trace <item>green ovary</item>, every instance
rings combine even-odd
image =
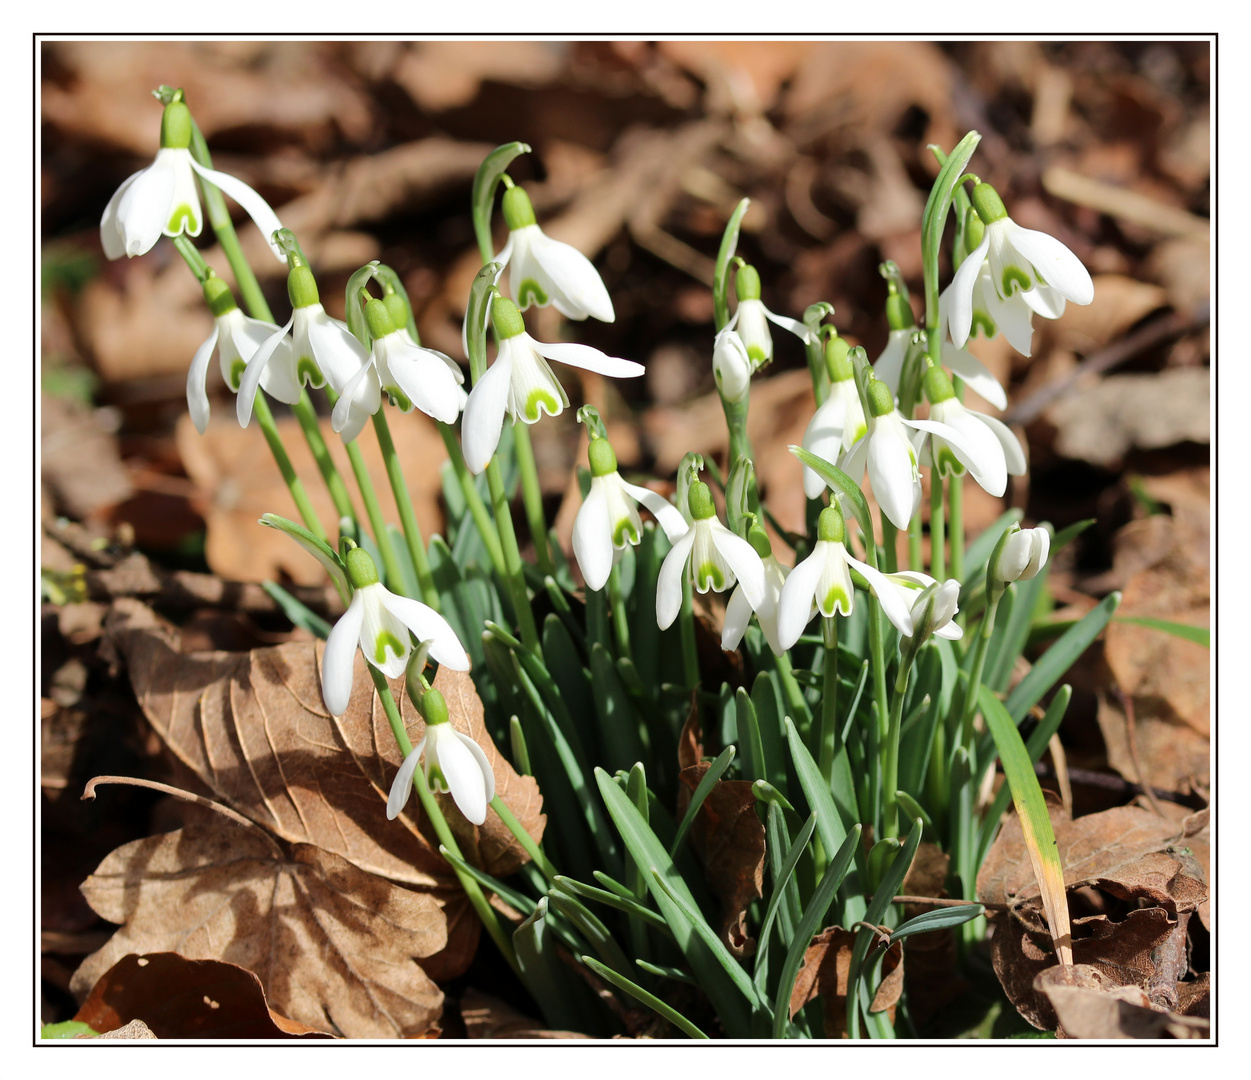
[[[712,562],[706,562],[699,567],[695,574],[695,579],[697,590],[702,593],[707,592],[710,587],[715,591],[723,591],[725,587],[725,576],[720,567]]]
[[[1028,274],[1014,266],[1008,266],[1003,269],[1001,280],[1001,293],[1005,298],[1012,296],[1017,287],[1027,292],[1033,284]]]
[[[396,657],[403,657],[406,651],[404,646],[394,634],[387,630],[383,630],[378,633],[374,643],[375,656],[374,661],[376,665],[381,666],[387,664],[387,650],[390,649]]]
[[[541,388],[534,388],[528,395],[523,412],[524,419],[531,423],[537,422],[545,409],[549,415],[555,416],[561,412],[562,406],[550,392]]]
[[[190,234],[198,232],[199,228],[198,220],[196,215],[189,205],[184,203],[174,208],[170,216],[166,229],[167,235],[177,235],[185,230]]]
[[[549,301],[547,294],[539,284],[532,279],[526,277],[517,288],[518,307],[524,309],[532,302],[540,306],[546,305]]]

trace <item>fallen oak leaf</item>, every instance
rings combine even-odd
[[[358,869],[340,857],[309,845],[296,845],[288,858],[276,855],[272,840],[255,829],[224,825],[195,826],[126,844],[109,855],[81,887],[96,914],[121,926],[106,945],[83,961],[71,980],[71,990],[81,1001],[116,962],[132,953],[176,952],[189,959],[223,960],[255,972],[275,1010],[301,1023],[354,1038],[391,1038],[423,1035],[441,1015],[443,994],[416,961],[439,953],[447,943],[446,920],[436,899],[429,895],[404,889]]]
[[[128,954],[101,976],[74,1017],[102,1034],[115,1031],[133,1020],[142,1020],[158,1039],[255,1039],[332,1038],[328,1033],[287,1018],[269,1009],[260,980],[254,972],[224,961],[191,960],[171,951],[146,955]]]

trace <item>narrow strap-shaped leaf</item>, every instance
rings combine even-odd
[[[745,687],[739,687],[735,694],[737,736],[740,744],[745,747],[744,762],[740,767],[741,774],[752,780],[767,779],[764,750],[755,707]]]
[[[1210,649],[1210,628],[1168,620],[1147,617],[1129,616],[1117,616],[1113,622],[1136,625],[1161,631]]]
[[[692,1022],[665,1002],[637,984],[603,964],[588,956],[582,956],[582,961],[597,974],[653,1011],[693,1039],[709,1039],[706,1035]]]
[[[513,943],[522,980],[540,1008],[546,1021],[557,1029],[578,1031],[597,1028],[604,1021],[596,1013],[583,986],[580,990],[575,975],[566,966],[558,954],[553,931],[548,924],[548,899],[544,897],[538,901],[535,909],[513,934]]]
[[[982,687],[978,698],[985,721],[993,737],[1022,827],[1024,843],[1039,886],[1044,909],[1053,941],[1062,964],[1072,964],[1070,924],[1063,870],[1046,803],[1030,757],[1016,724],[1006,708],[987,687]]]
[[[970,904],[945,906],[925,913],[907,921],[891,933],[890,940],[892,944],[914,934],[934,931],[951,928],[972,920],[982,914],[985,909],[981,904],[971,903]]]
[[[692,986],[698,985],[690,974],[682,969],[671,966],[656,964],[640,959],[636,959],[635,964],[645,971],[656,976],[682,982]]]
[[[865,561],[876,567],[876,554],[874,548],[872,521],[867,501],[860,487],[844,472],[828,461],[800,446],[790,445],[788,450],[805,465],[812,469],[838,493],[848,499],[866,542],[867,557]]]
[[[848,834],[843,844],[831,860],[799,922],[782,968],[774,1004],[773,1038],[785,1039],[789,1016],[789,1006],[796,977],[808,946],[825,916],[850,865],[860,838],[861,827],[856,824]]]
[[[319,639],[325,640],[328,636],[332,625],[315,613],[290,593],[275,582],[269,580],[262,582],[262,588],[279,606],[285,615],[294,626],[307,630]]]
[[[729,264],[735,253],[742,219],[750,204],[750,199],[745,197],[739,203],[726,225],[715,266],[713,290],[715,326],[718,332],[725,326],[729,319],[728,306],[728,291],[727,284]]]
[[[760,971],[762,958],[767,954],[767,945],[774,920],[786,906],[783,902],[787,895],[787,890],[800,857],[808,845],[816,825],[816,813],[810,815],[792,844],[773,870],[773,890],[765,914],[758,939],[756,969]],[[781,808],[771,806],[769,812],[770,820],[782,814]],[[789,931],[786,936],[787,940],[794,940],[794,931]]]
[[[1004,704],[1008,712],[1018,724],[1028,711],[1065,673],[1105,627],[1121,602],[1121,594],[1114,591],[1053,644],[1047,650],[1021,682],[1009,695]]]
[[[532,914],[536,907],[536,900],[521,893],[467,862],[440,844],[440,852],[446,860],[458,869],[473,878],[488,889],[494,892],[504,901],[521,912],[525,916]]]
[[[547,893],[551,905],[575,926],[578,931],[595,950],[606,964],[623,973],[630,969],[630,961],[601,920],[577,898],[559,889],[554,888]]]
[[[1025,648],[1038,603],[1046,583],[1047,573],[1045,569],[1032,579],[1015,582],[1008,590],[1008,595],[1015,594],[1010,612],[1005,615],[1002,610],[996,619],[994,639],[988,657],[982,683],[1000,692],[1007,688],[1017,660]]]
[[[831,794],[828,781],[824,778],[789,716],[784,721],[787,738],[797,776],[810,808],[816,814],[818,830],[825,852],[836,851],[846,839],[850,823],[843,823]]]
[[[531,146],[522,142],[516,141],[498,147],[487,155],[477,171],[472,188],[471,203],[474,228],[483,262],[488,263],[494,255],[491,229],[491,213],[495,190],[499,179],[514,159],[521,154],[531,152]]]
[[[715,785],[727,769],[735,756],[735,746],[727,746],[711,764],[697,786],[686,811],[679,825],[670,849],[670,857],[675,857],[680,846],[705,800],[712,791]]]
[[[660,916],[630,897],[605,889],[599,889],[558,874],[554,881],[555,885],[565,891],[619,910],[628,915],[641,921],[649,926],[668,934],[668,926]]]

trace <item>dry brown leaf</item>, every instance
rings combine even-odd
[[[1210,1032],[1207,1020],[1187,1017],[1153,1008],[1146,994],[1137,986],[1119,985],[1107,978],[1099,969],[1085,965],[1074,965],[1066,971],[1053,967],[1036,976],[1035,987],[1050,1000],[1060,1026],[1059,1037],[1075,1039],[1119,1039],[1206,1038]]]
[[[824,1012],[824,1035],[828,1038],[845,1038],[847,1034],[847,997],[851,960],[857,932],[836,926],[825,929],[813,939],[806,952],[792,992],[789,1008],[791,1018],[808,1002],[819,996],[823,998]],[[887,950],[882,962],[882,977],[869,1009],[873,1012],[887,1011],[892,1021],[904,985],[903,942],[897,942]]]
[[[470,987],[463,996],[460,1011],[465,1024],[467,1039],[586,1039],[591,1037],[577,1032],[547,1029],[538,1021],[523,1014],[507,1003],[498,998]]]
[[[123,925],[104,947],[84,960],[72,979],[71,990],[82,999],[110,967],[129,953],[178,952],[189,959],[221,959],[256,972],[273,1007],[295,1021],[352,1038],[396,1038],[423,1034],[441,1013],[442,994],[416,960],[442,951],[447,942],[446,923],[438,902],[431,896],[401,888],[354,867],[338,856],[302,843],[285,859],[261,830],[224,824],[188,828],[130,843],[114,851],[82,886],[84,894],[100,917]]]
[[[252,971],[223,961],[188,959],[170,951],[142,956],[133,953],[122,958],[100,977],[74,1018],[102,1033],[117,1030],[133,1019],[141,1019],[157,1038],[228,1039],[254,1039],[327,1038],[327,1032],[285,1018],[268,1007],[260,980]]]
[[[244,653],[178,653],[176,632],[140,604],[119,601],[109,631],[127,661],[131,681],[146,716],[169,749],[220,799],[284,840],[317,845],[372,873],[421,888],[451,888],[459,898],[456,879],[431,840],[419,828],[417,799],[394,822],[386,819],[387,794],[402,757],[361,656],[357,655],[351,704],[343,717],[333,718],[323,704],[320,685],[321,642],[291,643]],[[495,772],[497,793],[538,842],[546,822],[534,778],[519,776],[496,750],[483,725],[482,707],[468,675],[442,669],[433,684],[444,694],[452,723],[482,746]],[[505,877],[527,860],[524,851],[491,810],[486,825],[476,829],[465,823],[460,834],[469,848],[465,855],[489,873]],[[413,745],[421,738],[425,726],[402,692],[396,692]],[[460,815],[449,808],[453,824]]]
[[[309,555],[276,530],[258,525],[260,515],[271,512],[298,519],[291,496],[271,455],[258,444],[258,432],[239,428],[233,417],[233,397],[218,399],[213,418],[202,437],[186,415],[180,418],[175,435],[178,453],[202,497],[193,502],[207,524],[206,559],[215,573],[230,580],[256,581],[289,579],[299,584],[324,584],[326,571]],[[407,415],[390,413],[390,430],[423,535],[426,539],[443,528],[440,469],[447,453],[433,421],[417,412]],[[311,453],[294,418],[281,418],[277,425],[292,463],[323,524],[334,532],[338,518]],[[400,521],[377,440],[367,432],[356,443],[366,464],[385,520]],[[332,431],[328,417],[321,422],[321,433],[342,477],[353,475],[341,438]],[[359,497],[352,502],[360,511]]]
[[[964,993],[970,984],[958,973],[955,931],[948,929],[910,936],[905,943],[907,958],[905,981],[910,1003],[910,1015],[915,1023],[923,1024],[929,1016]],[[927,841],[920,844],[899,891],[902,895],[946,898],[948,894],[944,886],[951,858],[935,844]],[[935,909],[925,904],[904,904],[904,919],[910,919]]]
[[[568,43],[559,41],[473,41],[410,42],[399,58],[391,75],[423,111],[438,112],[471,103],[484,80],[513,86],[533,86],[546,84],[556,78],[564,67]]]

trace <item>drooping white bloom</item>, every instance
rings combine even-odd
[[[807,559],[798,564],[786,580],[779,599],[777,621],[779,644],[787,650],[797,642],[807,624],[816,613],[832,618],[836,612],[848,617],[854,609],[854,590],[850,572],[852,566],[864,577],[880,601],[887,617],[905,636],[912,632],[910,601],[906,591],[875,569],[851,556],[845,545],[846,532],[842,514],[836,504],[831,504],[818,517],[818,539]]]
[[[573,549],[588,589],[599,590],[606,584],[612,568],[627,544],[638,544],[642,535],[642,523],[636,504],[641,504],[654,514],[671,542],[680,538],[687,530],[685,519],[678,509],[661,495],[646,488],[625,482],[618,473],[615,455],[607,439],[593,438],[588,447],[591,475],[590,489],[576,516],[573,529]]]
[[[541,307],[551,304],[568,319],[583,320],[589,315],[603,322],[614,322],[615,314],[611,300],[601,278],[588,258],[572,246],[548,237],[537,224],[529,197],[522,187],[514,186],[505,191],[502,201],[503,213],[510,232],[505,248],[494,260],[509,271],[508,287],[519,310],[524,311],[533,303]]]
[[[273,232],[282,227],[277,216],[264,199],[248,185],[227,174],[206,168],[194,160],[189,149],[192,131],[191,115],[179,92],[177,98],[166,106],[162,121],[161,146],[152,165],[131,175],[119,188],[105,208],[100,225],[103,250],[109,259],[142,255],[150,251],[162,234],[172,237],[182,234],[199,237],[204,222],[194,175],[220,189],[249,213],[279,260],[286,261],[286,255],[272,242]]]
[[[289,332],[296,380],[302,384],[319,387],[328,383],[340,397],[332,413],[332,426],[346,444],[357,437],[367,421],[381,406],[381,384],[369,353],[342,321],[330,317],[321,305],[315,281],[307,265],[293,266],[288,275],[288,291],[293,307],[292,317],[256,351],[241,380],[236,404],[240,425],[246,427],[250,421],[256,392],[267,367],[274,359],[281,344]]]
[[[1008,536],[1000,552],[994,571],[994,576],[1005,585],[1015,581],[1032,579],[1047,562],[1050,543],[1050,534],[1045,528],[1038,527],[1015,531]]]
[[[713,365],[714,375],[719,392],[730,403],[741,401],[748,391],[752,372],[752,365],[745,346],[738,333],[731,327],[727,326],[714,338]]]
[[[468,670],[471,662],[454,631],[441,615],[421,602],[394,594],[379,582],[374,562],[363,548],[354,548],[346,555],[347,576],[353,590],[351,602],[328,636],[322,663],[322,691],[327,707],[336,717],[346,711],[351,694],[355,653],[358,645],[368,662],[390,678],[397,678],[404,673],[414,647],[410,632],[423,646],[428,643],[429,655],[453,670]]]
[[[735,312],[726,325],[725,330],[736,330],[749,358],[752,370],[758,370],[772,361],[774,350],[769,321],[787,330],[806,342],[810,336],[809,328],[800,321],[775,314],[765,307],[761,299],[761,285],[758,271],[743,263],[735,274],[735,287],[738,304]]]
[[[834,336],[826,342],[825,357],[830,379],[829,397],[817,410],[805,431],[802,442],[803,448],[833,464],[867,433],[867,423],[851,365],[847,358],[848,346],[844,338]],[[802,477],[807,498],[818,498],[825,487],[825,481],[812,469],[805,467]]]
[[[657,579],[656,608],[658,626],[663,630],[672,625],[681,608],[683,588],[682,581],[688,567],[693,586],[701,594],[711,589],[719,592],[731,588],[737,579],[741,583],[748,602],[754,611],[764,602],[765,572],[761,558],[749,543],[730,531],[718,520],[707,484],[698,481],[691,484],[688,497],[691,523],[666,556]]]
[[[997,419],[969,410],[956,398],[950,381],[940,367],[933,366],[925,374],[925,390],[931,404],[930,420],[950,430],[944,431],[930,429],[929,455],[939,476],[960,475],[966,467],[977,483],[990,494],[1000,496],[1005,492],[1008,475],[1024,475],[1027,466],[1020,443],[1010,429]]]
[[[388,819],[393,820],[401,813],[411,793],[413,777],[424,753],[424,775],[431,791],[451,794],[455,805],[470,823],[479,826],[485,823],[488,807],[495,794],[495,780],[490,763],[481,747],[469,736],[456,730],[449,718],[445,701],[438,690],[431,688],[421,698],[420,707],[426,719],[425,734],[405,758],[390,789],[387,807]]]
[[[996,191],[988,184],[977,183],[969,197],[986,229],[981,241],[960,265],[949,287],[951,337],[956,346],[963,346],[969,337],[974,317],[976,291],[980,309],[993,325],[1000,327],[1014,347],[1028,355],[1029,310],[1053,319],[1062,314],[1065,300],[1084,305],[1092,302],[1095,289],[1089,273],[1069,248],[1048,234],[1019,227],[1008,215]],[[1022,296],[1012,307],[1002,306],[1019,292]],[[991,303],[991,297],[1000,302],[998,308]],[[983,282],[984,271],[989,281]]]
[[[548,344],[536,341],[527,333],[516,306],[507,298],[497,297],[492,301],[491,315],[499,342],[496,360],[470,391],[462,423],[462,442],[467,465],[473,474],[481,473],[490,462],[501,436],[505,415],[533,425],[545,413],[555,417],[568,405],[568,399],[546,360],[552,360],[612,377],[635,377],[644,373],[644,366],[631,361],[609,356],[589,346],[569,343]]]
[[[913,624],[913,637],[923,643],[931,635],[951,640],[957,640],[963,637],[963,629],[953,621],[958,611],[958,602],[960,589],[959,582],[952,578],[940,583],[936,582],[911,595],[911,616]]]
[[[189,414],[198,431],[203,435],[209,420],[210,408],[206,385],[208,371],[213,354],[217,354],[223,379],[232,390],[237,392],[247,366],[264,342],[279,329],[274,324],[245,316],[238,308],[227,285],[219,278],[211,277],[204,284],[205,298],[215,319],[213,331],[196,352],[188,372],[187,395]],[[261,384],[270,395],[290,405],[299,400],[300,392],[289,344],[282,342],[278,354],[262,375]]]
[[[783,565],[772,553],[767,534],[756,524],[748,532],[748,540],[761,558],[764,569],[764,596],[754,611],[767,641],[774,654],[780,656],[786,651],[781,642],[778,626],[778,606],[782,590],[791,569]],[[721,646],[726,652],[738,648],[754,610],[741,582],[728,601],[724,619]]]

